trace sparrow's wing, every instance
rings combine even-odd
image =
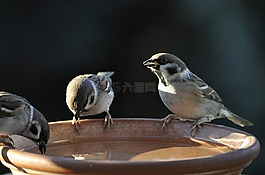
[[[0,92],[0,118],[7,117],[11,117],[15,115],[13,112],[15,110],[23,105],[23,103],[29,103],[26,100],[21,97],[8,93],[4,92]]]
[[[86,78],[88,78],[93,81],[94,81],[96,85],[99,85],[99,87],[102,91],[106,91],[107,93],[110,92],[110,91],[112,87],[112,81],[110,77],[115,73],[113,72],[98,72],[97,75],[91,74],[85,74]]]
[[[111,75],[109,74],[100,74],[100,76],[98,76],[100,80],[100,86],[101,90],[106,92],[109,93],[111,91],[112,87],[112,81],[110,77],[112,74]],[[104,72],[102,73],[106,73],[108,72]],[[111,73],[110,71],[109,73]],[[112,73],[114,73],[113,71]]]
[[[108,77],[107,79],[106,77],[105,86],[104,90],[108,93],[111,91],[112,87],[112,80]],[[103,83],[104,83],[104,82],[103,81]]]
[[[207,98],[211,100],[213,100],[219,103],[223,103],[222,99],[221,98],[215,90],[209,86],[200,78],[194,74],[192,74],[191,78],[190,76],[190,81],[194,82],[195,83],[199,86],[199,92],[202,97]]]

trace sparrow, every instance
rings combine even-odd
[[[14,142],[10,136],[13,134],[20,135],[29,139],[33,141],[38,147],[40,152],[43,154],[46,152],[46,146],[48,142],[50,134],[50,130],[49,125],[47,121],[43,115],[24,98],[20,96],[6,92],[1,91],[0,94],[0,142],[5,145],[7,145],[13,148]]]
[[[87,116],[94,115],[106,112],[106,115],[104,120],[105,130],[106,132],[113,123],[109,109],[114,97],[114,92],[112,88],[112,81],[110,77],[115,73],[113,72],[100,72],[96,74],[89,74],[79,75],[72,79],[67,86],[66,91],[66,102],[68,107],[72,112],[74,114],[72,122],[75,126],[77,133],[79,133],[79,128],[81,127],[80,122],[80,116]]]
[[[164,104],[173,114],[169,114],[168,116],[163,119],[163,128],[165,129],[167,124],[174,119],[179,119],[185,121],[194,121],[190,131],[190,135],[194,137],[194,133],[199,127],[200,129],[202,123],[209,122],[215,119],[226,118],[236,124],[242,127],[254,125],[249,121],[242,118],[230,111],[224,104],[222,100],[216,91],[208,85],[200,78],[189,70],[189,69],[186,65],[181,59],[174,55],[167,53],[159,53],[154,55],[149,59],[142,63],[148,68],[158,77],[159,81],[158,85],[158,89],[160,97]]]

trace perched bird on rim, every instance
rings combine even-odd
[[[86,74],[77,76],[70,81],[67,87],[66,92],[66,101],[68,108],[72,111],[74,115],[72,124],[74,124],[77,132],[79,132],[79,127],[81,126],[79,121],[81,116],[87,116],[94,115],[106,112],[106,115],[104,120],[105,130],[108,130],[113,122],[111,116],[109,112],[110,104],[111,106],[114,96],[114,92],[112,88],[112,81],[110,77],[115,73],[113,72],[100,72],[96,74],[98,75],[92,74]]]
[[[191,129],[190,133],[193,137],[195,129],[203,123],[212,121],[214,119],[222,118],[226,118],[236,124],[242,127],[254,125],[249,121],[244,119],[233,113],[226,107],[224,105],[222,100],[215,90],[208,85],[200,78],[190,71],[184,62],[176,56],[168,53],[159,53],[154,55],[149,59],[142,63],[146,66],[158,77],[159,81],[158,88],[160,97],[165,105],[170,111],[174,113],[169,115],[163,119],[164,123],[163,124],[164,129],[169,122],[173,119],[187,120],[191,121],[195,121]]]
[[[39,148],[40,152],[44,154],[46,151],[46,146],[48,142],[50,134],[50,130],[49,125],[47,121],[43,115],[35,108],[24,98],[10,93],[1,91],[0,94],[0,142],[11,147],[15,147],[13,145],[14,143],[12,138],[8,136],[14,134],[23,136],[33,141]]]

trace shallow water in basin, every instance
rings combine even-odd
[[[47,155],[59,157],[66,157],[78,160],[105,160],[136,161],[165,161],[180,160],[214,156],[222,153],[231,151],[233,149],[227,146],[216,143],[203,141],[194,139],[188,139],[184,138],[186,139],[170,140],[141,139],[127,140],[101,141],[97,141],[71,142],[56,142],[49,144],[46,154]],[[37,148],[35,147],[26,151],[33,152],[38,152]]]

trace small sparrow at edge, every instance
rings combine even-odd
[[[19,96],[6,92],[1,91],[0,94],[0,141],[4,144],[14,148],[14,143],[12,139],[9,135],[14,134],[23,136],[33,141],[39,148],[40,152],[44,154],[46,151],[46,145],[49,139],[50,134],[50,130],[49,125],[47,121],[41,113],[35,108],[25,99]]]
[[[159,81],[158,88],[160,97],[165,105],[170,111],[174,113],[169,115],[163,119],[163,128],[165,129],[166,126],[171,120],[176,119],[184,120],[195,121],[191,128],[190,135],[193,136],[195,135],[193,134],[197,127],[200,128],[201,123],[209,122],[215,119],[222,118],[226,118],[238,125],[242,127],[254,125],[251,122],[238,116],[225,107],[222,100],[215,90],[208,85],[201,79],[190,71],[183,61],[174,55],[167,53],[159,53],[154,55],[149,59],[142,63],[146,66],[158,77]]]
[[[107,131],[113,122],[110,114],[109,109],[114,97],[114,92],[112,88],[112,81],[110,77],[115,73],[113,72],[100,72],[96,74],[98,75],[92,74],[88,74],[80,75],[71,80],[68,85],[66,91],[66,101],[68,108],[72,111],[74,115],[72,125],[73,123],[78,134],[79,133],[80,121],[80,116],[86,116],[99,114],[105,112],[108,114],[105,117],[104,123],[105,127],[105,131]]]

